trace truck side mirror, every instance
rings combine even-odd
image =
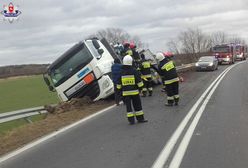
[[[48,87],[50,91],[54,92],[55,91],[53,86],[49,85]]]
[[[98,52],[101,56],[104,52],[104,50],[102,49],[98,49]]]
[[[93,39],[92,42],[94,46],[97,50],[100,48],[100,45],[96,39]]]
[[[43,78],[45,82],[47,85],[48,86],[50,86],[51,85],[49,79],[47,78],[48,77],[43,74]]]
[[[50,91],[54,91],[53,92],[55,91],[53,86],[51,84],[48,78],[45,74],[43,74],[43,78]]]

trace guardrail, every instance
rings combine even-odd
[[[24,118],[25,119],[30,123],[32,123],[32,120],[31,122],[30,117],[36,115],[40,114],[44,114],[47,113],[47,112],[44,107],[45,106],[42,106],[38,107],[25,109],[9,112],[1,113],[0,116],[0,123],[4,123],[6,122],[15,120]]]
[[[178,72],[184,72],[186,70],[193,68],[195,65],[195,63],[191,63],[189,64],[184,64],[180,66],[177,66],[176,68]]]
[[[16,120],[19,119],[25,119],[27,122],[32,123],[32,120],[31,122],[30,117],[36,115],[40,114],[44,114],[48,112],[47,111],[44,106],[39,106],[41,107],[37,107],[25,109],[9,112],[1,113],[0,116],[0,124],[3,123],[10,121]],[[177,71],[179,72],[183,72],[194,67],[194,63],[190,63],[192,64],[187,64],[180,66],[177,67]]]

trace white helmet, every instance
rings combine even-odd
[[[163,54],[164,53],[158,52],[156,55],[156,59],[160,62],[161,61],[165,58]]]
[[[126,55],[123,59],[123,65],[127,65],[132,66],[133,60],[133,59],[130,55]]]

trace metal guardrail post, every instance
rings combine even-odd
[[[31,117],[27,117],[23,118],[30,124],[33,123],[31,119],[29,118]]]

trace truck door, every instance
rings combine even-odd
[[[104,38],[100,40],[101,42],[109,52],[113,58],[114,59],[119,58],[117,59],[121,59],[119,57],[115,52],[108,42],[105,38]]]

